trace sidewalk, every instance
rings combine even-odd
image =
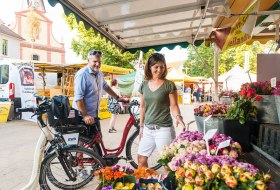
[[[0,125],[0,132],[1,136],[0,141],[0,190],[18,190],[28,183],[31,174],[33,163],[33,157],[35,146],[41,132],[39,126],[38,128],[37,123],[21,120],[13,120],[15,121],[10,121],[4,124],[2,122]],[[105,146],[110,148],[117,147],[121,139],[122,132],[125,125],[128,119],[129,115],[124,114],[117,117],[117,124],[116,128],[118,133],[108,133],[110,119],[101,120],[101,125]],[[185,123],[189,122],[194,120],[193,111],[193,105],[181,105],[180,109],[184,118]],[[190,126],[190,130],[196,130],[196,126],[197,125],[193,124]],[[179,134],[182,129],[180,126],[176,129],[176,134]],[[122,160],[119,164],[126,164]],[[122,153],[125,154],[125,149]]]

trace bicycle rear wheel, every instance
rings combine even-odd
[[[93,172],[105,166],[104,162],[101,157],[89,150],[81,147],[68,147],[61,150],[59,154],[55,153],[55,152],[46,156],[43,161],[41,166],[39,182],[42,189],[46,190],[61,189],[68,190],[72,190],[80,188],[88,184],[89,187],[95,188],[99,185],[96,176],[95,178]],[[65,173],[69,172],[73,178],[72,179]],[[65,163],[64,168],[63,163]]]
[[[137,153],[139,145],[139,131],[137,131],[132,134],[132,135],[128,140],[126,146],[126,156],[130,163],[135,169],[138,168]],[[151,156],[150,156],[148,160],[149,168],[151,168],[155,170],[159,169],[162,165],[156,162],[159,158],[159,154],[157,150],[154,150]]]

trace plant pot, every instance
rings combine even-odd
[[[275,98],[275,103],[278,117],[278,121],[280,124],[280,96],[274,96]]]
[[[254,121],[249,121],[244,124],[240,124],[238,120],[224,120],[224,134],[231,137],[232,139],[240,144],[242,148],[243,152],[248,152],[252,151],[252,148],[251,143],[253,139],[255,142],[258,137],[258,123]]]
[[[224,133],[224,129],[223,124],[224,117],[212,117],[206,122],[205,126],[206,124],[206,132],[211,129],[218,129],[219,134],[220,133]],[[204,121],[206,118],[207,117],[197,116],[195,114],[195,119],[197,126],[198,131],[200,132],[204,132]]]
[[[176,181],[175,177],[167,177],[163,180],[162,185],[163,183],[163,188],[161,189],[166,190],[172,190],[170,189],[174,190],[173,189],[175,190],[177,187]]]
[[[264,123],[279,124],[279,122],[276,105],[275,100],[275,96],[271,95],[261,95],[263,99],[259,102],[256,102],[254,103],[257,108],[257,118],[259,122],[260,123]]]
[[[231,97],[220,97],[220,102],[223,103],[227,103],[225,104],[230,105],[233,100]]]

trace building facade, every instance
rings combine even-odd
[[[52,21],[48,19],[45,15],[46,12],[43,0],[28,0],[24,3],[26,3],[26,9],[16,13],[16,21],[15,26],[11,29],[26,40],[20,42],[20,59],[27,60],[36,60],[42,62],[47,62],[59,64],[65,64],[65,51],[64,44],[57,41],[54,37],[52,33]]]
[[[20,45],[23,40],[24,42],[24,39],[19,35],[14,32],[6,26],[2,20],[0,20],[0,59],[7,58],[20,59]]]

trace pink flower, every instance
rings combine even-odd
[[[233,158],[237,158],[238,157],[238,153],[236,151],[232,150],[229,152],[229,156]]]

